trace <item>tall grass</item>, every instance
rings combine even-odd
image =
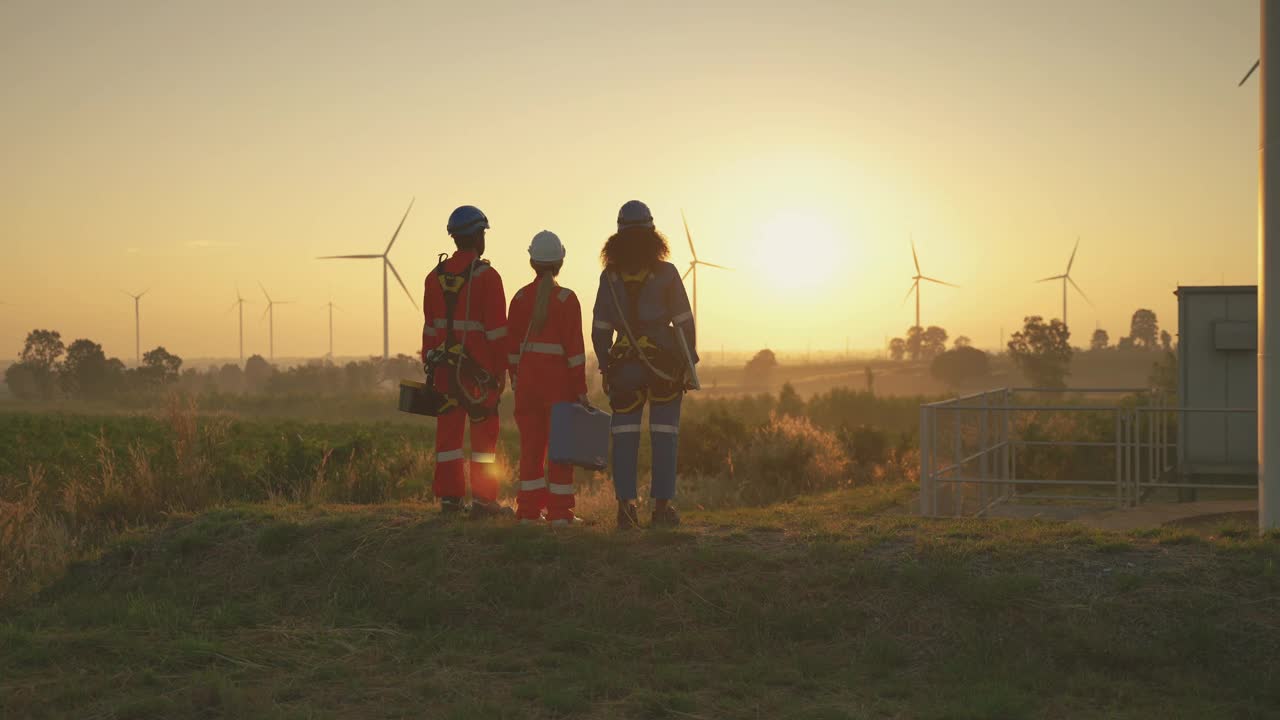
[[[230,503],[376,503],[429,498],[434,461],[431,423],[307,423],[291,420],[251,420],[202,411],[191,397],[174,393],[155,415],[85,417],[52,413],[0,415],[0,596],[33,588],[114,533],[160,521],[175,513],[188,513]],[[680,452],[682,501],[705,506],[761,505],[856,484],[913,480],[914,457],[909,434],[894,436],[871,424],[844,425],[846,419],[874,420],[876,401],[865,393],[849,395],[856,409],[836,413],[838,394],[816,397],[812,407],[836,427],[825,426],[805,416],[804,402],[789,401],[783,414],[772,395],[689,403],[682,424]],[[513,478],[519,449],[514,423],[505,423],[498,451],[501,473]],[[608,476],[597,473],[579,484],[588,494],[600,494],[601,511],[610,499]],[[642,454],[641,474],[648,474],[648,453]]]
[[[162,520],[170,514],[192,512],[232,502],[323,503],[327,502],[372,503],[421,497],[435,464],[430,442],[414,442],[411,432],[378,437],[367,428],[349,428],[335,436],[298,424],[252,425],[221,416],[201,415],[192,399],[173,394],[158,418],[74,419],[62,416],[4,418],[18,426],[6,448],[0,483],[0,596],[25,591],[62,571],[66,563],[120,531]],[[128,429],[121,433],[116,421],[123,421]]]

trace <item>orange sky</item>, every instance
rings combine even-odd
[[[705,345],[733,349],[876,348],[911,324],[909,235],[918,241],[924,272],[963,285],[961,289],[925,287],[923,319],[990,348],[1028,314],[1060,315],[1060,286],[1032,281],[1061,271],[1077,234],[1082,240],[1074,274],[1097,308],[1072,297],[1071,318],[1080,345],[1098,322],[1118,337],[1135,307],[1150,307],[1172,329],[1175,284],[1253,283],[1256,276],[1256,86],[1234,87],[1257,54],[1257,3],[1185,0],[948,2],[918,0],[683,3],[602,2],[349,3],[9,2],[0,5],[0,234],[7,255],[0,280],[0,354],[12,356],[31,327],[56,327],[67,340],[88,335],[125,360],[133,354],[132,302],[119,291],[152,288],[143,302],[143,349],[162,344],[184,357],[235,356],[235,286],[258,302],[257,282],[295,304],[277,310],[276,355],[317,356],[328,347],[324,302],[338,302],[336,352],[374,355],[381,350],[381,286],[377,263],[322,263],[316,254],[380,252],[411,197],[418,201],[391,256],[416,296],[436,254],[452,248],[443,226],[454,205],[473,202],[492,218],[489,255],[512,291],[527,281],[528,238],[544,227],[560,233],[570,251],[561,281],[593,301],[599,252],[623,200],[649,201],[680,265],[689,262],[678,213],[685,207],[702,257],[737,269],[701,276],[699,330]],[[421,321],[398,288],[391,304],[393,353],[415,350]],[[261,302],[246,309],[246,351],[266,353]]]

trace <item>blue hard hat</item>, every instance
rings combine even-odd
[[[451,214],[448,220],[447,231],[450,236],[468,236],[490,227],[489,222],[484,213],[475,206],[464,205],[455,209]]]
[[[620,208],[617,220],[617,227],[619,232],[629,227],[641,227],[654,228],[654,223],[651,212],[646,204],[638,200],[632,200],[627,202]]]

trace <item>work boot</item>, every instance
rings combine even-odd
[[[523,526],[536,526],[543,525],[546,521],[545,511],[534,518],[527,517],[519,519],[519,524]]]
[[[454,497],[440,497],[441,511],[442,516],[457,516],[465,510],[465,506],[462,498]]]
[[[514,510],[508,507],[502,505],[496,501],[483,501],[477,500],[472,502],[470,513],[470,517],[474,519],[509,518],[514,517]]]
[[[618,507],[617,520],[617,524],[618,530],[631,530],[639,527],[638,512],[634,502],[620,502]]]
[[[680,519],[675,507],[669,504],[663,504],[655,507],[651,519],[651,528],[674,528],[678,527],[680,523]]]

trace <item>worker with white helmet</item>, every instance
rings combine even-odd
[[[516,514],[523,524],[538,522],[545,510],[547,520],[554,526],[576,524],[573,466],[552,461],[546,468],[552,405],[559,402],[586,402],[585,353],[580,302],[572,290],[559,286],[555,279],[563,265],[566,250],[557,234],[544,230],[534,236],[528,250],[535,279],[513,295],[508,314],[508,360],[515,396],[515,417],[520,433],[521,450]]]
[[[636,506],[638,465],[642,415],[646,402],[650,407],[649,428],[653,457],[650,495],[655,501],[651,524],[656,527],[671,527],[679,524],[679,516],[671,503],[676,491],[677,445],[681,402],[697,359],[693,314],[678,270],[666,260],[670,252],[665,237],[656,230],[651,212],[644,203],[633,199],[622,206],[617,217],[617,233],[608,239],[601,254],[604,267],[594,307],[592,340],[612,408],[613,474],[620,530],[638,526]],[[676,333],[683,335],[686,353]]]
[[[506,379],[506,302],[501,277],[481,256],[485,249],[485,233],[490,224],[482,210],[466,204],[453,211],[446,227],[457,248],[452,255],[442,254],[425,281],[422,354],[428,381],[439,401],[432,414],[437,415],[436,462],[433,489],[447,514],[465,509],[466,479],[463,442],[466,422],[470,417],[470,439],[471,517],[487,517],[511,513],[498,503],[498,473],[496,453],[499,433],[497,406]]]

